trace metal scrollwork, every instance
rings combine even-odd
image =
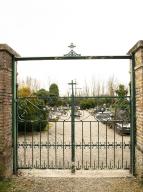
[[[64,55],[64,57],[77,57],[82,55],[80,54],[78,54],[73,50],[76,46],[72,43],[71,42],[70,46],[67,46],[71,49],[69,53]]]

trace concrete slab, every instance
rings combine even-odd
[[[18,172],[20,176],[39,177],[54,177],[75,178],[87,178],[91,177],[98,178],[111,178],[132,177],[132,176],[129,172],[129,170],[77,170],[76,173],[72,174],[70,170],[58,170],[40,169],[22,169]]]

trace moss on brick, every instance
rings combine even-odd
[[[4,164],[3,166],[0,162],[0,179],[2,179],[4,175],[5,169]]]

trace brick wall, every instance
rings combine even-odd
[[[19,54],[17,54],[8,46],[4,44],[0,44],[0,177],[8,177],[12,175],[13,171],[13,162],[12,143],[12,58],[15,54],[16,56]]]
[[[135,156],[135,163],[136,161],[135,168],[135,173],[139,180],[141,180],[143,183],[143,41],[139,41],[129,52],[129,53],[134,55],[135,57],[135,69],[134,67],[135,73],[135,83],[136,101],[136,133],[135,138],[136,136]]]

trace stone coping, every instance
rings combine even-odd
[[[143,48],[143,40],[139,40],[128,52],[127,54],[130,55],[135,53],[135,51],[136,53],[138,49]]]
[[[11,55],[17,57],[22,57],[20,55],[9,46],[6,44],[0,44],[0,51],[5,51],[9,53]]]

